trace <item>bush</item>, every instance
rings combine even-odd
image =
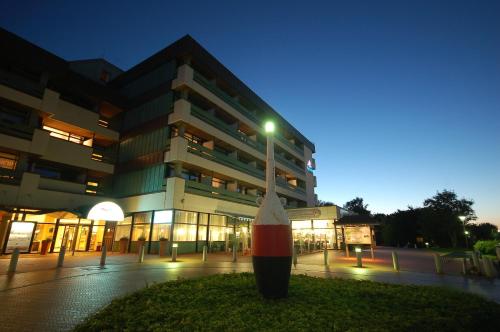
[[[490,255],[496,255],[496,246],[500,244],[498,241],[492,240],[487,240],[483,241],[477,241],[474,245],[474,249],[479,251],[483,254]]]

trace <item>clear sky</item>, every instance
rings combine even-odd
[[[479,221],[500,224],[500,1],[327,1],[323,2],[307,1],[157,1],[98,1],[11,1],[1,0],[0,5],[0,25],[9,30],[68,60],[103,57],[123,69],[127,69],[186,34],[190,34],[266,101],[316,144],[318,197],[341,205],[356,196],[363,197],[373,212],[389,213],[409,205],[421,206],[423,200],[446,188],[455,190],[459,196],[474,199]]]

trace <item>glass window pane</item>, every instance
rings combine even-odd
[[[220,215],[216,215],[212,214],[210,217],[210,225],[217,226],[226,226],[227,220],[227,216]]]
[[[196,239],[196,225],[182,224],[177,224],[177,222],[174,226],[174,241],[195,241]]]
[[[132,216],[128,216],[126,217],[125,217],[123,221],[119,221],[118,220],[117,225],[130,225],[132,222]]]
[[[134,224],[136,224],[147,223],[147,224],[151,223],[151,220],[152,212],[145,212],[141,213],[138,213],[134,214]]]
[[[202,225],[207,225],[208,223],[209,215],[205,213],[200,213],[199,220],[199,224]]]
[[[313,220],[314,229],[315,228],[333,228],[333,220]]]
[[[226,236],[228,236],[233,233],[233,229],[229,227],[225,227],[213,226],[211,224],[209,234],[209,241],[224,241],[226,240]]]
[[[207,226],[199,226],[198,229],[198,240],[200,241],[204,241],[206,240]]]
[[[312,228],[311,221],[312,220],[295,220],[293,221],[292,222],[292,229],[308,229]]]
[[[197,218],[198,214],[197,212],[181,211],[176,211],[175,222],[176,223],[180,223],[197,224]]]
[[[115,235],[115,241],[118,241],[123,237],[129,238],[130,234],[131,225],[118,225],[116,226]]]
[[[153,224],[153,228],[152,241],[158,241],[162,238],[169,239],[170,235],[170,230],[171,224],[164,223],[158,224],[157,225],[156,222]]]
[[[171,210],[167,210],[163,211],[155,211],[154,216],[154,222],[155,224],[164,223],[168,223],[168,224],[172,223],[172,219],[173,211]]]
[[[149,240],[150,225],[148,224],[135,224],[133,228],[132,237],[132,241],[137,241],[141,238],[143,238],[145,240]]]

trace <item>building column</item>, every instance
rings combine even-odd
[[[181,137],[184,137],[186,129],[186,128],[185,124],[179,124],[177,127],[178,131],[178,135]]]
[[[12,214],[10,213],[6,213],[1,216],[0,223],[0,250],[2,250],[7,239],[7,231],[9,226],[9,222],[11,219]],[[0,252],[1,255],[3,253],[1,252]]]
[[[183,163],[179,161],[175,161],[177,162],[174,162],[174,176],[177,177],[182,177],[182,173]]]
[[[236,180],[232,181],[227,183],[227,190],[233,192],[237,192],[238,190],[238,181]]]

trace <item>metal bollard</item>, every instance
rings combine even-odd
[[[107,251],[107,246],[104,244],[102,247],[101,251],[100,266],[103,267],[105,266]]]
[[[371,254],[371,259],[375,259],[374,250],[374,248],[372,247],[370,248]]]
[[[475,266],[477,270],[480,271],[482,270],[480,264],[478,256],[476,251],[474,250],[472,250],[472,257],[474,268]]]
[[[500,262],[500,246],[497,246],[496,248],[496,252],[497,260],[499,260]]]
[[[232,262],[237,262],[237,245],[235,244],[233,244],[232,257]]]
[[[398,272],[400,271],[399,260],[398,255],[396,251],[392,251],[392,255],[393,265],[394,270]]]
[[[324,265],[326,266],[330,265],[329,264],[328,250],[325,246],[324,251]]]
[[[292,261],[295,268],[297,264],[297,250],[295,246],[293,248]]]
[[[362,252],[361,248],[356,248],[355,251],[356,252],[357,266],[358,268],[362,268],[363,267],[362,264]]]
[[[346,257],[349,258],[350,257],[349,248],[348,244],[345,244]]]
[[[171,261],[174,262],[176,262],[177,258],[177,253],[178,247],[175,243],[172,248],[172,257]]]
[[[437,274],[441,274],[443,273],[442,264],[442,260],[440,255],[436,253],[435,252],[434,257],[436,272]]]
[[[493,278],[496,276],[495,269],[491,260],[489,257],[485,257],[482,259],[484,274],[489,278]]]
[[[203,248],[202,261],[205,262],[207,261],[207,249],[208,249],[206,245],[204,245]]]
[[[138,261],[139,263],[143,263],[144,259],[145,251],[145,245],[142,245],[139,253],[139,257]]]
[[[462,263],[462,273],[463,275],[467,275],[467,259],[465,258],[463,258]]]
[[[8,270],[8,273],[15,273],[17,268],[18,258],[19,260],[19,254],[20,252],[18,248],[15,248],[12,253],[10,262]]]
[[[64,258],[65,258],[66,246],[62,246],[60,249],[60,250],[57,263],[57,267],[61,267],[63,266]]]

